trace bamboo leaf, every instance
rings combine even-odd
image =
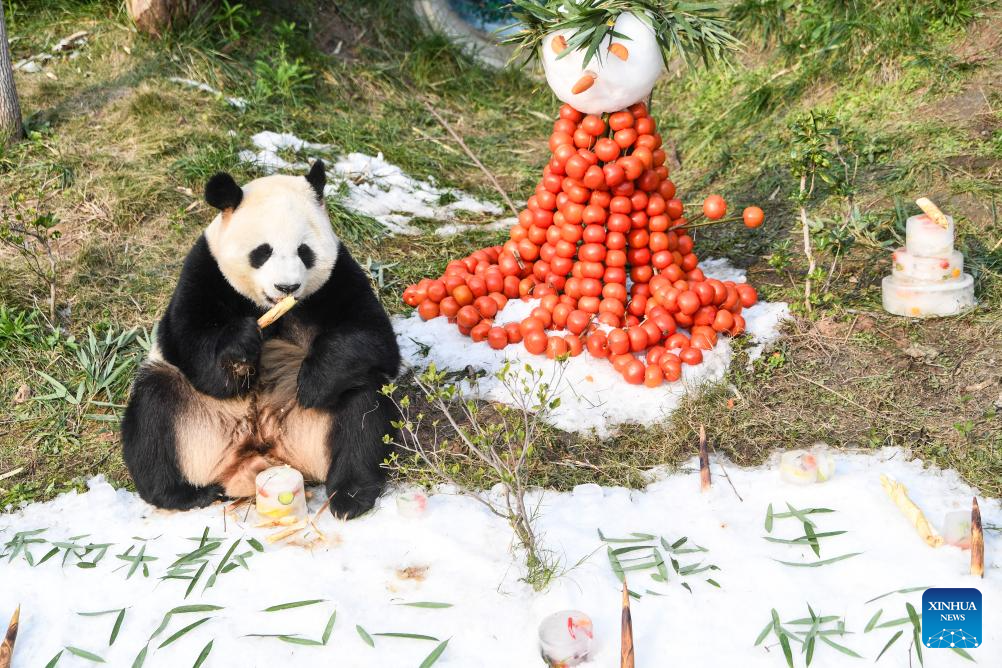
[[[125,618],[126,610],[124,607],[119,613],[114,624],[109,640],[109,646],[114,644],[118,636]]]
[[[210,640],[208,644],[203,648],[196,660],[192,668],[200,668],[211,652],[213,647],[214,640]]]
[[[827,565],[856,556],[862,553],[850,553],[844,555],[814,562],[807,562],[803,563],[797,562],[790,562],[779,560],[773,560],[782,564],[795,567],[805,567],[812,568]]]
[[[321,646],[324,644],[320,641],[314,640],[312,639],[289,635],[278,635],[277,638],[282,641],[288,643],[309,646]]]
[[[891,591],[876,597],[865,602],[866,605],[870,603],[894,594],[903,593],[910,593],[918,591],[923,591],[929,588],[928,586],[923,586],[919,587],[913,587],[907,588]]]
[[[259,553],[264,551],[263,545],[255,538],[251,538],[247,541],[252,548]]]
[[[375,644],[373,639],[369,633],[363,628],[359,625],[356,625],[356,630],[358,634],[369,646],[374,648]]]
[[[968,653],[963,649],[955,647],[950,649],[954,650],[953,651],[969,661],[975,662],[975,659]]]
[[[397,638],[420,640],[425,640],[439,642],[439,639],[435,637],[426,635],[410,633],[390,632],[373,633],[373,636]]]
[[[169,623],[172,616],[176,614],[186,614],[198,612],[213,612],[223,609],[223,607],[214,605],[204,604],[192,604],[183,606],[176,607],[168,611],[165,615],[161,623],[154,632],[150,636],[151,640],[165,630]]]
[[[904,632],[900,630],[894,634],[875,659],[875,663],[878,662],[883,655]]]
[[[448,646],[449,640],[447,639],[439,644],[422,662],[418,668],[430,668],[440,657]]]
[[[756,646],[760,645],[774,628],[774,622],[770,621],[765,627],[759,635],[756,640],[754,644]]]
[[[211,617],[205,617],[183,628],[176,632],[159,645],[158,648],[162,648],[172,643],[194,629],[203,624],[211,619]]]
[[[878,621],[882,614],[883,610],[881,608],[874,614],[865,626],[864,633],[868,633],[873,630]]]
[[[149,647],[148,643],[137,655],[132,665],[132,668],[141,668],[145,662]]]
[[[58,663],[62,655],[64,650],[60,650],[45,666],[45,668],[54,668]]]
[[[771,533],[773,526],[774,519],[773,508],[771,502],[768,506],[767,511],[765,522],[765,529],[767,533]]]
[[[326,645],[330,639],[336,619],[337,611],[335,610],[329,618],[322,635],[322,644]]]
[[[105,660],[101,657],[91,652],[72,646],[66,646],[65,650],[76,656],[95,663],[105,663]]]
[[[325,599],[312,599],[310,600],[304,600],[285,603],[268,607],[263,610],[263,612],[272,612],[308,606],[316,604],[325,601]]]
[[[852,650],[831,640],[825,635],[819,635],[820,639],[825,643],[844,654],[856,658],[864,658]]]
[[[422,608],[439,609],[453,607],[453,604],[449,603],[425,601],[421,601],[417,602],[408,602],[397,604],[400,605]]]

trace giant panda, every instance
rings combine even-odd
[[[273,464],[288,463],[310,480],[324,482],[333,514],[350,519],[370,509],[383,489],[385,477],[381,466],[393,437],[394,407],[380,388],[397,374],[401,356],[388,316],[380,304],[365,273],[333,231],[322,199],[326,178],[323,162],[317,159],[307,176],[273,175],[253,180],[241,188],[228,173],[215,174],[205,186],[205,200],[220,211],[186,256],[175,291],[158,326],[155,343],[135,379],[121,427],[124,459],[142,499],[166,510],[202,507],[220,498],[253,496],[256,473]],[[299,300],[292,310],[262,332],[255,319],[288,294]]]

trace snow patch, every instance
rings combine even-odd
[[[251,139],[256,150],[243,150],[238,155],[242,161],[254,164],[267,173],[278,171],[306,171],[313,156],[325,157],[329,162],[328,179],[325,196],[339,200],[349,209],[377,220],[392,234],[416,235],[421,231],[409,223],[415,218],[453,221],[459,212],[495,215],[502,213],[500,206],[479,200],[461,190],[437,187],[433,179],[421,180],[409,176],[399,167],[385,160],[381,152],[375,156],[355,152],[331,159],[332,145],[306,142],[291,134],[266,131],[254,135]],[[291,162],[280,155],[280,151],[290,152],[304,159]],[[455,230],[444,234],[459,232],[462,227],[456,226]]]
[[[753,646],[773,607],[784,621],[807,616],[807,602],[820,614],[845,616],[847,635],[833,639],[872,661],[898,628],[907,634],[882,657],[880,666],[909,667],[908,626],[862,631],[867,621],[882,608],[881,622],[906,617],[905,602],[920,607],[921,591],[864,602],[893,590],[921,586],[980,588],[985,598],[983,647],[969,651],[982,667],[1002,665],[1002,540],[997,532],[987,531],[985,579],[968,576],[969,553],[952,546],[929,549],[880,488],[880,472],[900,480],[936,526],[947,511],[969,509],[973,490],[954,472],[925,467],[895,448],[861,454],[839,454],[835,478],[821,485],[797,486],[782,482],[775,465],[748,469],[713,460],[713,488],[701,494],[695,460],[679,473],[659,473],[644,491],[585,484],[568,493],[546,492],[541,497],[538,531],[566,568],[581,563],[539,595],[519,580],[523,571],[512,562],[510,529],[471,498],[432,494],[425,516],[415,520],[397,514],[394,491],[383,497],[373,513],[344,524],[324,512],[319,523],[332,542],[315,550],[270,546],[246,559],[248,565],[219,575],[214,587],[203,591],[201,582],[185,600],[186,580],[160,580],[177,556],[192,551],[205,528],[223,543],[208,563],[214,569],[234,539],[255,537],[263,542],[269,531],[230,515],[225,524],[221,505],[188,512],[163,512],[96,477],[85,493],[71,493],[0,516],[0,546],[22,531],[46,528],[38,537],[54,542],[87,533],[86,541],[111,544],[106,557],[90,570],[61,564],[62,554],[38,565],[51,543],[31,545],[36,567],[20,557],[0,559],[0,618],[4,623],[17,604],[23,606],[13,665],[42,666],[67,644],[97,653],[113,666],[129,666],[170,608],[205,603],[224,607],[216,612],[181,614],[149,645],[148,668],[190,665],[210,639],[215,643],[206,666],[319,664],[335,662],[339,666],[417,666],[436,643],[375,636],[373,649],[355,631],[420,633],[451,640],[435,668],[540,666],[536,633],[541,619],[558,610],[576,607],[594,620],[595,646],[590,668],[619,665],[620,588],[596,529],[613,538],[644,531],[674,541],[684,536],[709,551],[678,556],[682,566],[702,560],[721,569],[679,578],[669,565],[669,583],[654,582],[647,571],[629,571],[630,586],[643,596],[631,602],[638,668],[673,666],[732,666],[774,668],[784,664],[775,639]],[[861,555],[820,568],[794,568],[776,561],[811,562],[817,559],[809,547],[763,541],[766,506],[784,510],[787,501],[798,508],[827,507],[837,512],[815,516],[820,531],[848,531],[820,541],[821,559],[859,551]],[[294,633],[317,640],[334,609],[338,615],[328,647],[294,645],[248,633]],[[148,579],[139,570],[127,579],[129,563],[115,558],[140,540],[147,537]],[[837,651],[819,642],[812,665],[819,668],[854,666]],[[127,608],[118,641],[107,646],[115,614],[87,618],[76,613]],[[928,650],[927,665],[952,668],[971,665],[953,652]],[[777,519],[771,536],[794,539],[803,533],[797,520]],[[980,499],[985,526],[1002,524],[999,500]],[[261,612],[265,607],[308,599],[326,599],[320,604],[277,612]],[[211,619],[161,649],[164,639],[205,616]],[[452,603],[447,609],[421,609],[398,604],[417,600]],[[740,501],[720,472],[722,463],[744,501]],[[60,665],[86,665],[64,652]],[[310,505],[316,511],[324,496],[318,488]]]
[[[609,436],[617,425],[628,423],[651,424],[665,420],[688,393],[723,378],[732,358],[732,345],[729,337],[720,337],[714,349],[703,352],[704,363],[696,366],[683,365],[683,376],[679,381],[652,388],[627,384],[607,360],[595,359],[585,352],[562,363],[529,353],[521,344],[509,346],[502,350],[494,350],[485,342],[475,343],[442,317],[423,322],[415,312],[408,317],[395,317],[394,325],[403,356],[414,367],[423,368],[433,363],[440,369],[461,370],[468,367],[488,372],[474,384],[465,383],[464,389],[468,394],[493,401],[517,403],[507,389],[494,375],[507,360],[517,367],[527,364],[543,372],[552,385],[559,380],[555,394],[560,400],[560,406],[551,413],[550,420],[556,426],[567,431],[582,432],[593,430],[601,437]],[[790,314],[786,303],[760,302],[742,312],[753,346],[751,353],[758,357],[766,345],[779,337],[778,324]],[[500,325],[523,320],[539,301],[513,299],[496,315],[495,322]],[[707,260],[700,265],[707,277],[745,282],[745,273],[724,260]]]

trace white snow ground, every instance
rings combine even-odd
[[[159,579],[177,555],[191,551],[205,527],[224,542],[208,562],[212,570],[233,539],[265,536],[270,531],[222,519],[222,506],[182,513],[155,510],[132,494],[94,478],[87,493],[71,493],[0,516],[0,545],[17,532],[45,528],[38,537],[51,541],[88,533],[87,541],[114,543],[94,569],[60,565],[62,554],[32,568],[22,557],[0,560],[0,624],[20,602],[23,609],[13,666],[42,666],[66,645],[96,653],[113,666],[129,666],[169,609],[186,604],[218,604],[218,612],[178,614],[150,646],[146,667],[192,665],[205,644],[214,641],[206,667],[291,665],[291,661],[349,667],[418,666],[437,644],[427,641],[376,637],[372,648],[355,631],[420,633],[452,641],[435,666],[504,668],[540,666],[535,632],[543,617],[562,608],[578,608],[592,616],[595,626],[594,668],[618,666],[620,586],[596,530],[614,538],[645,531],[673,542],[684,536],[709,551],[679,555],[680,567],[703,560],[720,568],[680,579],[670,567],[668,584],[655,582],[648,571],[627,572],[631,588],[643,596],[631,603],[638,668],[780,667],[786,665],[774,637],[758,648],[753,643],[775,608],[784,622],[807,616],[807,602],[819,613],[844,617],[847,635],[829,637],[865,657],[857,661],[819,643],[812,665],[821,668],[870,665],[897,629],[906,631],[877,664],[889,668],[909,666],[910,625],[863,630],[872,616],[882,609],[880,623],[907,617],[906,601],[920,609],[921,592],[895,594],[871,603],[865,602],[893,590],[923,586],[980,588],[984,597],[984,646],[968,650],[981,666],[1002,666],[1002,540],[996,530],[986,532],[986,578],[968,576],[969,553],[951,546],[928,548],[883,493],[878,476],[884,472],[904,482],[935,525],[947,511],[969,508],[973,491],[955,472],[927,469],[893,448],[877,452],[839,455],[836,476],[825,484],[803,487],[782,482],[774,465],[751,469],[726,466],[740,501],[715,462],[713,489],[700,494],[698,471],[692,469],[669,475],[657,474],[645,491],[584,485],[569,493],[545,493],[539,523],[544,542],[567,566],[585,560],[540,595],[519,580],[521,570],[509,551],[510,531],[472,499],[444,494],[432,495],[425,517],[411,520],[398,515],[392,493],[383,498],[374,513],[344,524],[325,513],[320,523],[333,542],[315,550],[271,546],[247,559],[247,566],[220,575],[214,587],[203,592],[201,584],[185,601],[185,581]],[[859,551],[856,557],[817,568],[796,568],[775,561],[810,562],[817,559],[808,547],[766,542],[763,524],[768,504],[783,511],[787,501],[798,508],[827,507],[837,512],[813,515],[820,531],[846,530],[844,535],[820,539],[822,559]],[[294,633],[317,640],[334,609],[336,620],[328,646],[301,646],[247,634]],[[115,558],[140,540],[148,537],[149,578],[138,571],[127,580],[128,563]],[[925,665],[932,668],[972,665],[947,649],[924,649]],[[127,609],[116,644],[107,646],[116,614],[87,618],[76,613]],[[789,539],[802,535],[798,521],[777,518],[771,535]],[[999,500],[980,499],[985,525],[1002,525]],[[320,597],[324,603],[278,612],[261,612],[268,606]],[[157,647],[175,632],[207,616],[211,619],[163,648]],[[398,605],[418,600],[451,603],[445,610]],[[424,580],[402,580],[397,571],[427,568]],[[93,665],[64,652],[58,666]],[[51,548],[46,543],[32,546],[36,562]],[[796,666],[805,664],[795,643]]]
[[[696,367],[683,365],[683,379],[654,388],[628,385],[607,360],[594,359],[586,352],[568,360],[564,366],[541,355],[529,354],[522,345],[510,345],[502,350],[494,350],[485,342],[475,343],[442,317],[423,322],[415,312],[407,318],[394,318],[394,326],[404,359],[413,366],[422,368],[433,362],[439,369],[462,370],[468,366],[489,371],[476,386],[463,388],[471,394],[492,400],[513,403],[510,393],[493,374],[500,368],[506,359],[544,371],[544,378],[559,382],[555,396],[560,397],[560,406],[550,415],[550,422],[564,430],[578,432],[594,430],[601,436],[607,436],[615,426],[624,423],[650,424],[664,420],[677,406],[685,395],[708,382],[718,381],[723,378],[732,356],[732,346],[729,337],[720,337],[714,350],[704,351],[704,362]],[[760,354],[764,346],[779,337],[778,324],[790,314],[786,303],[761,302],[743,312],[753,344],[749,352],[753,359]],[[733,267],[726,260],[712,259],[700,263],[706,276],[723,280],[746,281],[744,271]],[[500,324],[523,319],[538,305],[538,300],[523,301],[515,299],[509,301],[494,321]]]
[[[381,153],[375,156],[358,153],[332,157],[332,145],[306,142],[292,134],[263,131],[251,137],[256,150],[240,151],[240,159],[258,166],[268,173],[279,171],[306,171],[313,158],[322,157],[328,164],[328,185],[325,191],[327,197],[339,199],[344,206],[359,213],[370,216],[385,226],[389,232],[396,234],[418,234],[419,230],[409,223],[414,218],[426,218],[454,222],[458,212],[498,215],[502,210],[496,204],[479,200],[461,190],[438,187],[432,180],[413,179],[399,167],[386,161]],[[282,157],[283,152],[295,154],[295,161],[291,162]]]

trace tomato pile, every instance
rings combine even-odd
[[[563,105],[549,141],[551,158],[535,191],[503,245],[484,248],[463,259],[450,261],[440,279],[425,279],[404,289],[403,298],[425,320],[444,316],[475,341],[486,341],[494,350],[520,343],[531,353],[553,358],[579,355],[585,350],[594,357],[608,359],[628,383],[653,387],[680,379],[683,364],[697,365],[721,334],[739,335],[746,327],[741,312],[758,301],[753,286],[706,278],[698,266],[681,201],[677,198],[655,123],[642,102],[603,118]],[[540,298],[540,303],[522,322],[494,325],[495,314],[515,298]],[[725,222],[726,202],[717,194],[705,199],[702,214],[710,221]],[[741,217],[747,227],[758,227],[764,220],[759,207],[747,207]]]

